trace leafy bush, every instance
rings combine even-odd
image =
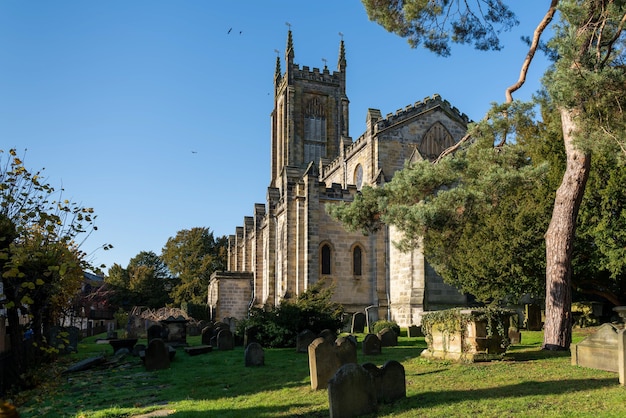
[[[376,321],[373,325],[373,334],[377,334],[381,331],[386,328],[393,330],[399,337],[400,333],[400,328],[398,324],[396,322],[392,321],[382,320],[378,320],[380,321]]]
[[[260,308],[251,308],[248,319],[238,322],[237,333],[240,337],[247,333],[248,337],[260,342],[264,347],[295,347],[297,334],[306,329],[318,333],[325,329],[338,330],[343,326],[343,307],[339,304],[331,301],[334,288],[326,285],[324,281],[319,281],[302,294],[294,301],[285,300],[278,307]]]

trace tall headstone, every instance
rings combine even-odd
[[[332,331],[329,329],[323,329],[318,336],[323,338],[329,342],[334,344],[334,342],[337,337],[337,336],[336,332]]]
[[[151,340],[145,351],[144,360],[144,364],[147,371],[166,369],[170,367],[170,358],[169,349],[163,340],[156,337],[155,339]]]
[[[352,363],[341,366],[328,382],[328,387],[329,409],[331,418],[350,418],[375,413],[377,409],[377,401],[375,389],[371,374],[358,364]]]
[[[309,367],[310,371],[311,389],[316,390],[326,388],[329,380],[340,366],[339,360],[335,352],[335,345],[321,337],[317,337],[308,347]]]
[[[366,317],[364,313],[362,312],[358,312],[353,314],[352,318],[351,333],[363,333],[365,329],[366,321]]]
[[[264,365],[264,351],[261,345],[256,342],[252,342],[246,347],[245,352],[245,367],[249,367],[262,366]]]

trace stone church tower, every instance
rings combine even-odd
[[[281,72],[281,60],[277,58],[274,80],[274,108],[271,114],[271,148],[270,181],[265,204],[255,204],[253,216],[244,217],[243,224],[229,238],[228,271],[215,273],[210,281],[208,301],[214,319],[219,320],[226,317],[245,318],[251,306],[273,306],[298,295],[322,278],[335,284],[334,299],[342,304],[347,312],[367,312],[371,320],[390,319],[403,326],[421,324],[421,312],[466,304],[465,297],[443,283],[426,261],[419,249],[406,253],[399,251],[393,244],[401,236],[393,227],[365,236],[358,232],[350,232],[326,213],[325,205],[350,202],[363,185],[382,187],[408,161],[434,158],[465,135],[468,118],[437,95],[415,103],[383,118],[379,110],[369,109],[364,133],[354,142],[349,134],[349,102],[346,92],[346,56],[343,39],[340,44],[336,71],[300,66],[294,62],[296,50],[289,30],[285,55],[285,72]]]

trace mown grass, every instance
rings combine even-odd
[[[311,391],[307,355],[291,349],[265,349],[265,366],[253,368],[244,367],[244,348],[238,347],[232,351],[218,351],[191,357],[179,349],[169,370],[147,372],[138,358],[132,356],[91,370],[70,374],[58,374],[59,367],[51,368],[48,382],[37,390],[22,394],[19,410],[22,417],[131,417],[155,411],[169,411],[170,416],[178,418],[221,417],[325,417],[329,415],[327,390]],[[619,384],[617,374],[570,365],[570,352],[548,352],[540,350],[542,336],[540,332],[523,332],[522,343],[511,347],[503,361],[468,364],[424,360],[419,355],[426,345],[423,338],[400,337],[398,347],[384,348],[381,356],[363,356],[359,345],[358,363],[372,362],[380,366],[390,359],[401,361],[406,370],[407,398],[380,407],[376,417],[476,417],[551,417],[626,416],[626,389]],[[61,365],[104,352],[112,359],[112,348],[107,345],[96,345],[93,338],[82,341],[78,353],[62,359]],[[575,331],[575,342],[581,340],[587,331]],[[200,344],[199,337],[189,337],[190,346]]]

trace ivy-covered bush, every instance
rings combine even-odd
[[[393,330],[399,337],[400,333],[400,328],[398,324],[396,322],[392,321],[382,320],[380,320],[373,323],[373,334],[377,334],[381,331],[386,328]]]
[[[251,308],[248,318],[239,322],[236,333],[242,337],[246,334],[266,347],[295,347],[298,333],[306,329],[318,333],[325,329],[338,330],[342,329],[344,309],[340,304],[331,301],[334,288],[326,285],[324,281],[320,281],[311,287],[294,301],[283,301],[278,307],[260,308]]]

